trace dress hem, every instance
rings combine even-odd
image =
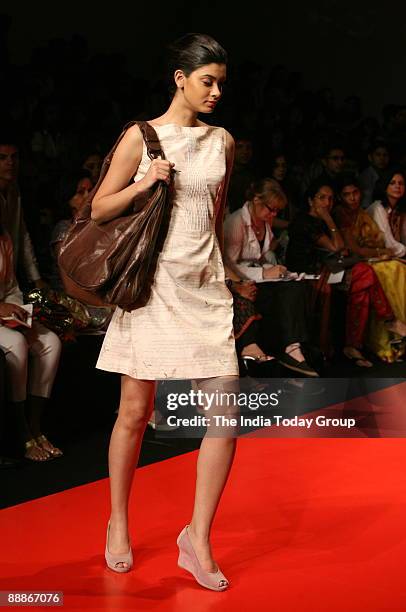
[[[206,373],[190,374],[181,377],[161,376],[151,376],[151,374],[143,375],[140,374],[134,375],[134,372],[126,371],[124,372],[125,368],[118,370],[104,366],[104,367],[96,365],[95,367],[100,370],[118,374],[126,375],[138,380],[153,380],[157,381],[166,380],[189,380],[205,378],[216,378],[220,376],[239,376],[239,370],[231,372],[229,371],[221,372],[217,369],[212,373]]]

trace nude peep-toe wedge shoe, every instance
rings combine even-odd
[[[130,571],[132,567],[133,563],[133,558],[131,544],[128,553],[120,554],[113,554],[109,552],[108,547],[109,542],[110,522],[108,522],[107,531],[105,553],[105,558],[107,566],[112,570],[118,573],[124,573]],[[127,564],[127,567],[119,566],[120,562],[122,564]]]
[[[218,567],[216,572],[208,572],[203,570],[198,560],[190,539],[188,532],[188,524],[181,532],[177,539],[179,550],[178,566],[190,572],[201,586],[216,591],[223,591],[227,589],[230,584]]]

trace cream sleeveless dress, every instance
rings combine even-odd
[[[144,306],[128,313],[117,307],[108,328],[96,367],[100,369],[129,375],[134,378],[151,380],[204,378],[239,374],[232,326],[233,312],[232,296],[225,284],[225,277],[221,254],[215,231],[215,225],[226,168],[225,145],[225,129],[212,126],[183,127],[171,123],[155,127],[167,160],[175,162],[173,205],[167,238],[159,256],[150,301]],[[138,181],[145,176],[151,162],[147,155],[145,144],[142,159],[134,180]]]

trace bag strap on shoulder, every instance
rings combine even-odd
[[[133,120],[126,124],[114,145],[105,158],[104,158],[98,181],[89,194],[86,202],[91,205],[92,199],[100,186],[107,172],[114,154],[120,142],[129,128],[136,124],[139,126],[147,148],[147,154],[151,160],[161,156],[161,159],[166,159],[161,147],[158,136],[154,128],[147,121],[139,121]]]
[[[109,165],[114,154],[118,146],[128,129],[134,125],[138,125],[140,129],[147,148],[147,154],[150,159],[154,159],[158,157],[165,159],[164,153],[163,153],[158,136],[152,125],[145,121],[138,121],[134,120],[127,123],[124,127],[113,147],[105,158],[105,162]]]
[[[158,136],[155,130],[152,125],[145,121],[136,121],[143,135],[147,148],[147,153],[150,159],[154,159],[161,156],[161,159],[165,159],[164,152],[163,154]]]

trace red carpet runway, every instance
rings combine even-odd
[[[193,452],[137,470],[131,503],[131,523],[135,568],[128,574],[116,574],[105,568],[103,552],[108,509],[108,481],[104,480],[0,511],[1,572],[0,590],[64,591],[64,610],[148,610],[205,612],[214,610],[275,611],[404,611],[406,607],[405,557],[406,553],[405,519],[406,515],[406,445],[403,439],[244,438],[239,440],[235,464],[214,524],[213,547],[220,566],[232,583],[228,591],[221,593],[207,591],[198,586],[190,575],[177,567],[176,536],[189,519],[192,506],[194,472],[197,453]]]

